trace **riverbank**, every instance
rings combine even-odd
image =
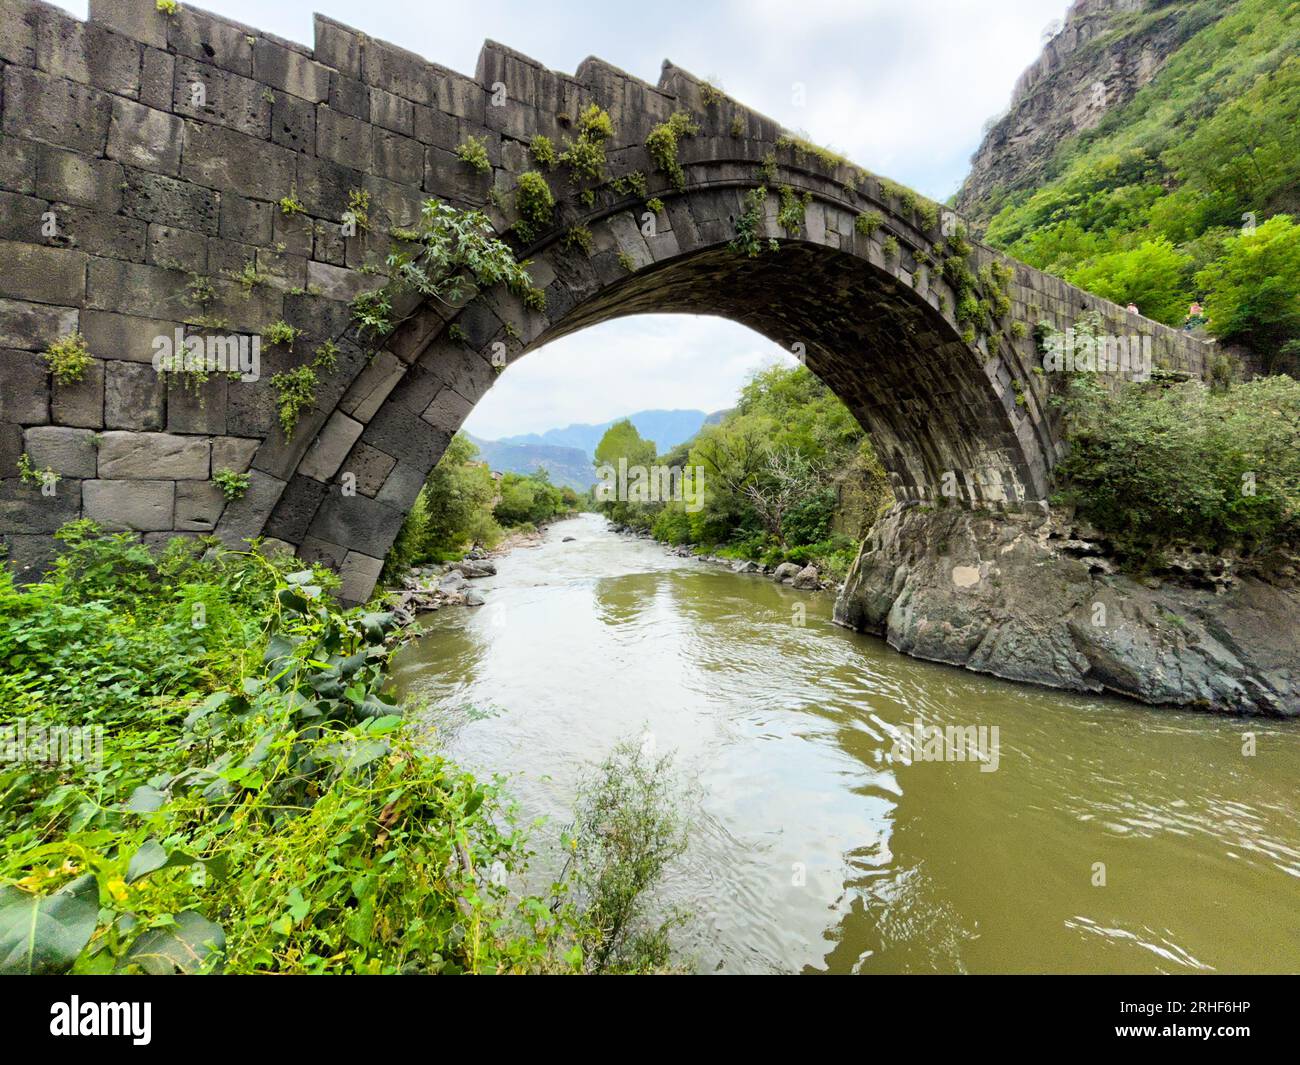
[[[1174,556],[1164,574],[1139,579],[1124,573],[1106,541],[1062,511],[1009,513],[898,505],[876,524],[862,548],[835,606],[836,623],[876,635],[906,654],[1012,680],[1083,692],[1114,692],[1152,705],[1185,707],[1233,714],[1290,717],[1300,716],[1300,643],[1294,623],[1300,612],[1300,568],[1293,557],[1280,555],[1250,566],[1202,553]]]

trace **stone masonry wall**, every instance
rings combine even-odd
[[[149,0],[93,0],[85,23],[47,4],[0,0],[0,535],[20,576],[36,574],[55,550],[54,531],[77,516],[140,533],[148,544],[179,536],[266,537],[340,570],[345,601],[364,601],[423,479],[501,367],[555,337],[622,314],[669,309],[721,314],[748,323],[784,345],[804,342],[809,362],[871,431],[900,497],[927,497],[945,472],[955,470],[967,502],[1013,504],[1044,499],[1060,451],[1032,338],[1011,326],[1049,319],[1061,329],[1092,309],[1115,331],[1153,336],[1157,362],[1193,374],[1205,373],[1205,346],[1016,263],[1012,309],[999,344],[962,342],[949,287],[923,264],[940,239],[878,179],[779,144],[781,128],[667,64],[656,87],[590,58],[570,77],[489,41],[472,79],[317,15],[312,50],[186,6],[167,17]],[[562,146],[583,106],[593,101],[611,112],[607,176],[646,175],[645,195],[601,183],[586,201],[561,169],[546,174],[559,202],[553,228],[520,252],[547,304],[534,311],[503,290],[469,294],[458,307],[403,305],[404,324],[381,343],[356,330],[349,301],[380,284],[393,228],[413,225],[428,197],[482,210],[507,234],[518,173],[536,168],[527,145],[540,132]],[[154,371],[155,342],[178,329],[262,339],[260,375],[252,382],[215,374],[202,383]],[[272,375],[310,363],[327,340],[337,351],[291,437],[279,425]],[[651,128],[680,109],[693,113],[702,131],[681,143],[684,190],[657,171],[644,146]],[[751,260],[730,250],[746,191],[770,183],[761,232],[781,249]],[[77,382],[53,381],[44,352],[55,340],[80,333],[93,360]],[[779,183],[811,196],[802,233],[786,233],[776,222]],[[222,470],[249,475],[247,494],[229,503],[212,477]],[[456,156],[468,137],[481,137],[491,166],[481,172]],[[367,224],[350,236],[342,224],[359,195],[369,199]],[[303,330],[290,346],[270,344],[266,327],[281,320]],[[19,462],[59,475],[51,491],[18,477]],[[852,223],[866,209],[882,215],[882,229],[866,237]],[[591,254],[562,239],[578,223],[592,230]],[[667,204],[651,231],[643,229],[647,196]],[[759,179],[758,164],[772,155],[776,178]],[[977,245],[971,268],[999,256]]]

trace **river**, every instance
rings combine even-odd
[[[1264,972],[1300,970],[1300,723],[1232,719],[1021,686],[902,656],[882,642],[832,625],[832,595],[796,591],[761,577],[671,555],[659,544],[617,536],[594,514],[551,525],[539,547],[516,550],[498,560],[498,576],[473,582],[488,602],[480,608],[447,607],[423,619],[428,633],[401,651],[394,665],[395,688],[440,725],[439,743],[480,775],[505,774],[525,817],[549,819],[531,834],[544,873],[578,781],[622,739],[650,740],[658,751],[672,751],[690,797],[691,843],[665,882],[663,896],[693,913],[674,941],[679,957],[699,972]],[[933,724],[997,727],[998,747],[982,762],[909,758],[894,737]]]

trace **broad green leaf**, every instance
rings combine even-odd
[[[0,974],[56,974],[66,972],[89,941],[96,927],[98,915],[98,889],[93,875],[85,875],[73,881],[60,891],[44,897],[31,894],[11,886],[0,888]]]

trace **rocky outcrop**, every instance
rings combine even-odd
[[[884,636],[891,646],[908,654],[1014,680],[1085,692],[1116,692],[1148,703],[1271,716],[1300,716],[1300,643],[1295,622],[1300,613],[1300,567],[1293,557],[1247,567],[1231,559],[1176,553],[1160,578],[1135,579],[1120,572],[1105,543],[1060,512],[997,512],[911,505],[895,507],[876,524],[850,572],[834,610],[837,624]]]
[[[1022,74],[1014,89],[1009,110],[990,127],[972,159],[972,168],[956,199],[957,210],[976,223],[986,222],[1004,193],[1041,184],[1051,158],[1063,140],[1096,127],[1107,114],[1124,105],[1155,76],[1178,47],[1205,24],[1206,12],[1152,0],[1075,0],[1058,32],[1050,35],[1038,60]],[[1234,5],[1225,3],[1216,15],[1221,16]]]

